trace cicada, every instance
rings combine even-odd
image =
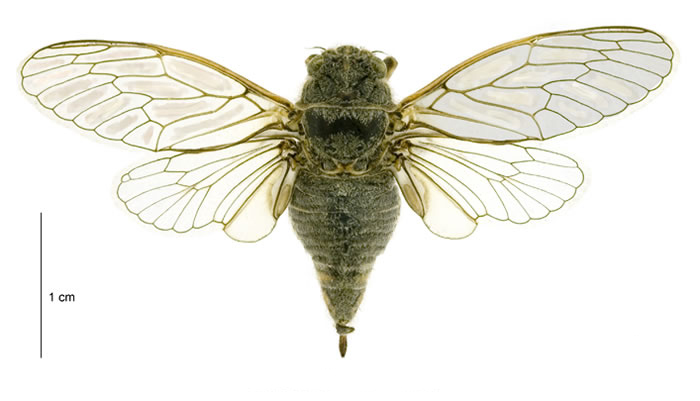
[[[519,223],[543,218],[573,197],[584,178],[576,162],[563,155],[524,144],[528,141],[542,141],[595,124],[644,99],[671,71],[673,51],[660,35],[646,29],[633,27],[601,27],[536,35],[497,46],[456,65],[418,91],[395,104],[388,83],[398,61],[354,46],[341,46],[307,57],[308,76],[299,100],[294,104],[216,63],[189,53],[153,44],[105,41],[72,41],[53,44],[34,53],[21,67],[22,88],[57,117],[109,140],[169,155],[134,168],[122,177],[116,193],[130,211],[155,228],[183,233],[218,222],[229,237],[242,242],[258,241],[270,233],[282,213],[288,208],[293,228],[313,261],[325,300],[339,337],[340,354],[345,356],[351,322],[361,302],[375,259],[385,248],[398,220],[401,195],[432,233],[450,240],[470,236],[482,216]]]

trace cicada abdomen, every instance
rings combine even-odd
[[[395,227],[399,214],[400,197],[392,174],[385,171],[376,174],[342,178],[302,172],[297,178],[289,210],[294,229],[313,260],[328,309],[335,322],[338,335],[345,336],[354,330],[348,324],[353,318],[361,302],[369,275],[376,258],[385,248]]]

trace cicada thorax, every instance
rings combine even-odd
[[[309,77],[298,105],[303,112],[301,123],[307,160],[297,177],[290,205],[290,215],[295,231],[313,260],[328,309],[336,324],[336,329],[341,338],[341,354],[345,353],[345,336],[353,330],[348,324],[353,318],[363,297],[368,277],[376,258],[385,248],[395,227],[399,212],[399,193],[391,172],[382,163],[386,144],[384,139],[390,126],[391,95],[386,81],[387,65],[367,51],[348,46],[344,46],[307,59]]]
[[[384,110],[366,109],[357,109],[335,106],[337,107],[313,107],[305,111],[301,121],[307,141],[311,160],[317,168],[328,174],[348,173],[357,175],[362,174],[376,166],[382,156],[383,151],[382,144],[389,122],[388,114]]]
[[[307,61],[309,77],[305,84],[300,101],[297,105],[303,112],[301,119],[301,126],[306,139],[305,146],[312,163],[318,165],[320,169],[333,175],[344,172],[361,173],[371,168],[382,153],[381,145],[390,125],[389,112],[395,107],[392,102],[390,90],[386,81],[387,71],[395,66],[395,60],[388,64],[375,56],[369,51],[349,46],[342,46],[310,57]]]

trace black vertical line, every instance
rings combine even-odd
[[[40,276],[40,358],[43,358],[43,213],[40,212],[39,243],[39,254]]]

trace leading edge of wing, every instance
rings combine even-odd
[[[533,42],[546,37],[585,32],[605,29],[610,30],[624,30],[635,31],[639,33],[647,32],[656,35],[668,44],[665,37],[649,29],[639,27],[619,25],[621,26],[602,26],[579,29],[558,31],[533,35],[501,44],[481,52],[454,66],[414,93],[408,96],[398,103],[397,110],[400,110],[412,104],[448,80],[453,76],[470,65],[496,53],[518,45],[529,44]],[[669,43],[672,53],[672,58],[675,53],[673,47]]]
[[[170,55],[182,57],[205,65],[239,82],[257,94],[269,98],[281,106],[289,110],[294,109],[294,104],[288,100],[280,96],[273,93],[257,84],[221,65],[208,59],[189,52],[184,51],[160,45],[143,42],[113,41],[109,40],[90,39],[86,40],[75,40],[59,42],[43,47],[21,62],[20,73],[23,66],[38,53],[46,49],[68,47],[81,44],[86,45],[125,46],[134,45],[153,49],[159,52],[163,55]]]

